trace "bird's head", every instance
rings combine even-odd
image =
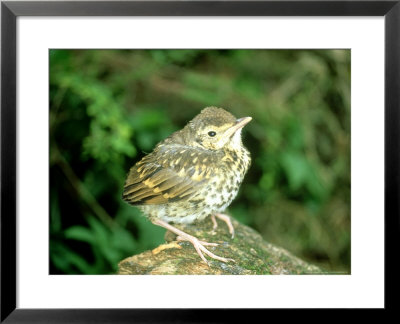
[[[187,127],[189,127],[193,136],[190,137],[193,145],[202,147],[206,149],[217,150],[224,148],[229,148],[233,149],[238,148],[242,145],[241,134],[241,130],[247,123],[251,121],[252,117],[244,117],[239,119],[235,118],[232,114],[221,108],[211,107],[207,107],[200,112],[194,119],[190,121]]]

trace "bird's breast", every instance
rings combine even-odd
[[[243,148],[243,150],[237,151],[229,151],[225,152],[224,156],[216,166],[215,174],[194,199],[198,199],[198,197],[202,197],[205,208],[212,210],[214,212],[223,212],[230,204],[236,196],[239,190],[239,188],[248,169],[251,163],[249,152]]]

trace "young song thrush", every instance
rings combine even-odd
[[[204,253],[210,257],[225,262],[234,260],[220,257],[207,250],[204,246],[217,246],[217,244],[201,241],[195,237],[184,232],[169,223],[190,224],[197,220],[202,220],[211,215],[215,230],[217,224],[215,216],[226,223],[233,238],[234,234],[234,229],[229,217],[223,213],[238,193],[239,187],[251,162],[250,154],[242,143],[241,134],[242,128],[253,118],[247,117],[237,119],[230,113],[221,108],[209,107],[203,110],[181,130],[177,131],[164,140],[157,144],[152,153],[148,154],[131,168],[125,183],[123,194],[123,199],[130,204],[138,207],[146,214],[153,224],[161,226],[176,234],[179,240],[185,240],[191,242],[203,261],[207,263]]]

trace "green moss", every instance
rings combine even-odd
[[[201,274],[249,275],[293,274],[322,273],[317,267],[312,266],[293,256],[284,249],[274,246],[262,240],[261,236],[256,232],[248,227],[237,222],[233,221],[236,233],[235,239],[231,239],[225,227],[219,226],[214,234],[212,228],[208,222],[200,223],[195,225],[181,226],[182,230],[197,237],[201,240],[211,242],[220,243],[215,247],[208,247],[209,251],[219,256],[233,259],[236,261],[226,263],[212,259],[205,255],[209,262],[209,266],[205,265],[190,242],[178,242],[182,249],[172,248],[165,249],[155,255],[150,252],[146,252],[142,254],[126,259],[120,263],[120,269],[125,264],[124,271],[130,266],[133,274],[153,273],[160,274]],[[140,267],[135,264],[145,263],[147,267]]]

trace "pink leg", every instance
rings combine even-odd
[[[220,244],[216,243],[211,243],[199,240],[200,243],[205,246],[217,246]],[[179,236],[176,237],[177,241],[187,241],[187,239],[186,238],[179,235]]]
[[[182,231],[173,226],[166,222],[158,219],[151,222],[154,224],[163,227],[179,236],[179,240],[183,240],[188,241],[193,244],[194,247],[201,258],[207,265],[209,265],[202,252],[203,252],[212,258],[225,262],[234,261],[233,259],[229,259],[221,257],[218,256],[207,250],[204,246],[205,245],[215,246],[218,244],[214,243],[209,243],[202,241],[198,240],[197,238]]]
[[[219,218],[220,219],[226,223],[228,227],[232,240],[234,237],[234,228],[231,221],[230,217],[228,215],[219,213],[216,213],[215,216],[213,214],[212,217],[214,216],[214,221],[213,221],[214,225],[214,229],[213,227],[214,231],[216,227],[215,225],[216,224],[215,217]],[[215,223],[214,222],[215,221]]]
[[[215,231],[218,226],[218,223],[217,222],[214,213],[213,215],[212,213],[211,218],[213,225],[213,231]]]

